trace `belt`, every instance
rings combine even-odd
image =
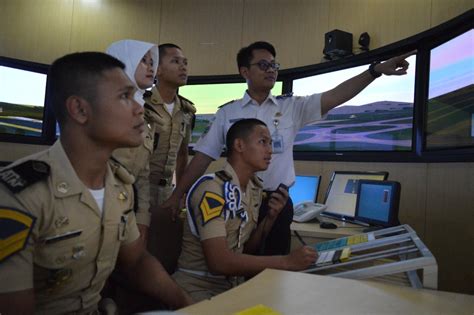
[[[178,268],[178,271],[180,271],[191,274],[203,277],[206,277],[216,279],[220,279],[227,280],[228,278],[227,276],[221,275],[216,275],[212,274],[209,272],[205,271],[191,270],[183,268]]]

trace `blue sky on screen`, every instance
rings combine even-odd
[[[0,102],[6,102],[16,104],[27,105],[44,106],[44,102],[45,96],[47,75],[18,69],[0,66]]]
[[[435,48],[431,51],[430,70],[429,99],[433,98],[450,92],[474,83],[474,30],[471,30]]]
[[[343,105],[349,105],[358,106],[380,101],[393,101],[413,103],[414,99],[415,72],[416,64],[416,55],[408,57],[407,61],[411,64],[405,76],[383,76],[376,80],[372,83],[358,95]],[[293,83],[293,91],[295,95],[309,95],[315,93],[320,93],[331,89],[344,81],[353,77],[363,72],[368,69],[368,65],[361,66],[332,72],[295,80]]]

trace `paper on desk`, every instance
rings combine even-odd
[[[267,306],[260,304],[257,305],[252,307],[251,307],[233,314],[234,315],[283,315]]]

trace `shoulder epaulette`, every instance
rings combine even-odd
[[[191,104],[192,105],[194,105],[194,103],[190,100],[178,94],[177,96],[182,100],[183,100]]]
[[[111,156],[110,161],[111,167],[114,174],[118,177],[126,184],[132,184],[135,182],[135,178],[127,168],[118,160],[115,157]]]
[[[160,101],[159,93],[156,87],[155,86],[152,90],[148,90],[144,93],[143,97],[145,101],[145,103],[148,103],[152,105],[156,105],[160,104],[159,99]]]
[[[221,108],[230,104],[236,101],[237,100],[232,100],[228,102],[223,104],[223,105],[218,106],[218,108]]]
[[[292,91],[291,93],[288,93],[277,96],[276,99],[283,99],[288,98],[293,96],[293,95]]]
[[[227,172],[223,170],[219,171],[214,174],[223,181],[225,182],[230,181],[232,180],[232,176]]]
[[[257,176],[256,175],[252,177],[252,181],[256,187],[257,186],[259,188],[263,188],[263,180]]]
[[[50,170],[50,166],[46,163],[42,161],[29,160],[9,168],[8,166],[0,171],[0,180],[11,192],[16,193],[20,192],[27,187],[49,176]]]

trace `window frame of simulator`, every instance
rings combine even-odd
[[[282,89],[281,94],[291,93],[296,80],[307,78],[316,75],[329,75],[338,71],[364,65],[361,71],[367,67],[371,62],[386,60],[390,58],[407,52],[416,50],[416,62],[414,80],[412,116],[401,119],[399,123],[404,125],[400,130],[400,138],[406,140],[411,140],[411,146],[399,150],[395,147],[389,150],[374,150],[367,146],[340,150],[337,144],[327,150],[317,150],[306,147],[298,147],[298,140],[294,152],[294,159],[315,161],[388,162],[469,162],[474,161],[474,145],[470,145],[471,138],[467,138],[467,143],[461,145],[440,147],[431,147],[429,141],[429,128],[433,122],[429,116],[430,105],[429,101],[430,57],[432,51],[474,28],[474,10],[472,9],[448,21],[423,32],[394,43],[369,51],[318,64],[288,69],[280,70],[278,80],[282,82]],[[37,137],[7,134],[0,134],[0,141],[26,143],[49,144],[53,143],[57,137],[56,132],[56,123],[49,105],[50,92],[46,87],[45,102],[41,136]],[[189,76],[189,85],[201,84],[244,83],[244,79],[235,73],[234,75],[198,76]],[[0,57],[0,65],[10,64],[10,66],[35,72],[47,73],[48,65]],[[300,130],[299,139],[310,130],[314,135],[314,126],[309,125]],[[361,133],[356,125],[339,133]],[[474,111],[470,122],[464,122],[471,124],[470,134],[474,139]],[[383,135],[376,135],[376,137],[390,137],[392,131],[388,131]],[[198,117],[200,103],[190,98],[196,104]],[[375,80],[381,82],[387,79],[383,77]],[[376,132],[379,127],[373,126],[372,131]],[[470,51],[470,58],[473,59],[474,52]],[[446,125],[446,129],[458,127]],[[29,88],[26,81],[23,88]],[[376,87],[378,83],[374,81],[372,85]],[[409,110],[405,108],[405,117]],[[401,81],[407,76],[400,76]],[[447,76],[456,74],[448,72]],[[311,143],[308,137],[304,140]],[[387,110],[381,106],[380,110]],[[465,127],[463,132],[469,129]],[[471,107],[467,106],[468,112]],[[192,154],[192,143],[190,147]]]
[[[32,94],[36,95],[36,98],[42,98],[39,104],[27,104],[4,102],[2,100],[1,107],[7,108],[6,113],[3,108],[0,113],[2,117],[2,125],[6,128],[10,128],[13,132],[6,132],[0,131],[0,141],[5,142],[15,142],[33,144],[50,144],[54,141],[49,135],[51,128],[54,123],[54,118],[50,117],[49,109],[47,105],[48,96],[47,81],[47,77],[49,65],[0,56],[0,67],[3,68],[3,72],[9,72],[23,77],[23,80],[12,79],[10,80],[4,78],[8,84],[0,84],[0,91],[4,85],[9,89],[8,93],[12,93],[15,97],[28,97]],[[7,122],[11,119],[11,123]]]

